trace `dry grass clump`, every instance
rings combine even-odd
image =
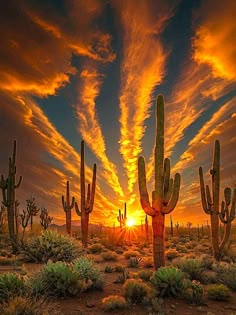
[[[118,310],[125,309],[127,307],[127,303],[124,297],[116,295],[111,295],[102,299],[102,307],[104,311],[109,312],[107,311]]]
[[[107,252],[101,254],[101,255],[104,261],[116,261],[118,257],[118,256],[115,252],[109,251]]]

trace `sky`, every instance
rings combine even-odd
[[[56,224],[65,224],[65,215],[61,202],[61,194],[65,195],[66,181],[70,181],[71,196],[80,204],[80,141],[85,140],[86,183],[91,182],[93,164],[97,163],[97,181],[95,203],[89,222],[96,224],[118,225],[117,219],[118,209],[123,210],[126,201],[128,217],[133,219],[138,225],[145,215],[140,205],[137,178],[137,160],[140,155],[145,156],[150,196],[153,188],[153,152],[155,137],[155,99],[158,94],[163,94],[165,99],[165,156],[171,159],[171,176],[178,172],[182,175],[179,201],[171,215],[175,223],[185,224],[189,221],[196,225],[205,223],[208,218],[202,210],[199,187],[198,168],[202,165],[206,183],[210,183],[210,171],[215,140],[219,138],[221,146],[221,197],[225,187],[235,187],[236,181],[236,1],[192,0],[53,0],[9,0],[1,3],[0,18],[1,22],[0,35],[0,174],[8,175],[8,157],[12,154],[13,140],[17,139],[17,177],[23,176],[22,184],[16,193],[21,209],[25,209],[26,201],[30,196],[35,197],[38,207],[45,206],[53,217]],[[80,219],[72,209],[73,224],[79,224]]]

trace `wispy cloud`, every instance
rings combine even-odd
[[[169,6],[160,1],[156,1],[155,5],[150,1],[114,1],[116,10],[123,33],[123,47],[121,67],[121,76],[120,107],[121,111],[120,120],[121,129],[120,142],[120,151],[124,160],[124,167],[126,171],[128,179],[128,191],[131,193],[137,178],[137,158],[141,152],[141,141],[145,131],[144,122],[149,116],[149,110],[152,97],[152,93],[157,84],[161,82],[165,73],[165,66],[168,53],[164,48],[161,41],[160,36],[168,20],[173,14],[174,6]]]
[[[79,93],[78,101],[75,107],[77,116],[79,120],[79,125],[78,129],[86,143],[101,162],[104,170],[102,173],[102,175],[111,188],[117,193],[119,197],[125,196],[121,187],[118,179],[116,166],[111,162],[107,156],[106,151],[106,147],[104,138],[101,126],[100,126],[96,109],[96,99],[99,94],[103,79],[103,76],[97,71],[95,66],[87,65],[80,75],[81,80],[80,80],[78,89]]]

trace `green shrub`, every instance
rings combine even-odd
[[[73,265],[73,269],[77,274],[78,272],[79,279],[85,281],[86,284],[88,289],[95,289],[99,290],[103,288],[104,284],[104,280],[102,276],[100,271],[96,268],[94,266],[93,260],[86,257],[81,257],[74,261]]]
[[[89,252],[93,254],[101,253],[104,249],[104,247],[102,245],[98,244],[94,244],[89,247]]]
[[[109,251],[108,252],[102,253],[102,257],[104,261],[116,261],[118,256],[115,252]]]
[[[201,278],[202,273],[204,270],[203,265],[201,261],[197,259],[192,259],[181,258],[177,259],[173,262],[175,266],[176,266],[182,271],[188,274],[191,280],[200,280]]]
[[[153,271],[149,270],[143,270],[139,272],[138,273],[138,277],[144,281],[150,281],[150,280],[153,275]]]
[[[229,299],[231,295],[230,292],[229,288],[227,287],[223,284],[212,284],[207,287],[207,292],[208,298],[212,300],[225,301]]]
[[[106,312],[119,309],[123,309],[127,307],[127,303],[124,297],[116,295],[110,295],[110,296],[103,298],[102,303],[102,307]]]
[[[183,296],[188,303],[195,305],[199,305],[203,304],[204,300],[204,292],[202,287],[200,283],[200,282],[193,280],[191,286],[185,290],[183,292]]]
[[[104,272],[107,273],[112,273],[113,271],[113,267],[111,266],[105,266]]]
[[[57,262],[55,263],[49,263],[43,267],[43,268],[37,275],[32,275],[29,281],[33,291],[33,293],[40,294],[45,294],[51,296],[74,296],[78,294],[84,287],[83,281],[79,278],[79,274],[72,269],[72,266],[62,262]]]
[[[218,281],[234,291],[236,291],[236,264],[219,264],[215,266],[214,265],[213,270],[217,272],[217,277]]]
[[[27,296],[18,296],[9,300],[8,303],[4,303],[4,304],[0,306],[0,314],[3,315],[59,315],[61,314],[57,306],[53,304],[48,302],[44,299],[43,298],[37,299],[33,297]]]
[[[22,252],[24,255],[26,261],[41,263],[41,262],[46,263],[50,258],[53,262],[60,261],[70,262],[74,260],[78,255],[81,251],[81,248],[79,248],[73,239],[68,236],[63,235],[59,234],[54,231],[45,231],[42,235],[31,238],[28,243],[22,243]]]
[[[160,267],[153,275],[152,279],[151,280],[154,286],[157,290],[161,297],[162,296],[176,296],[180,295],[183,291],[184,290],[191,285],[191,282],[185,278],[185,274],[180,270],[173,267]]]
[[[142,259],[142,258],[135,256],[136,257],[132,257],[129,259],[128,266],[131,267],[136,268],[138,267],[140,262]]]
[[[25,283],[23,277],[22,277],[15,273],[6,273],[1,275],[0,276],[0,303],[6,302],[7,301],[11,298],[13,298],[17,296],[24,295],[28,290],[28,288]]]
[[[143,299],[149,295],[151,290],[149,286],[146,285],[146,284],[139,280],[133,279],[127,279],[124,285],[125,293],[125,297],[127,301],[133,303],[138,303],[136,304],[142,303]]]

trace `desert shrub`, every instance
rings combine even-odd
[[[108,252],[102,253],[102,257],[104,261],[116,261],[118,256],[115,252],[109,251]]]
[[[213,266],[213,270],[216,271],[217,275],[217,280],[221,283],[225,285],[229,288],[234,291],[236,291],[236,264],[220,264]]]
[[[96,244],[91,245],[89,248],[89,252],[93,254],[101,253],[104,249],[105,248],[101,245],[96,243]]]
[[[144,281],[150,281],[151,278],[153,274],[153,271],[149,270],[143,270],[139,272],[138,273],[138,277]]]
[[[183,291],[183,296],[188,303],[195,305],[199,305],[203,304],[204,300],[204,291],[199,281],[193,280],[191,284],[188,288]]]
[[[142,259],[143,258],[137,257],[132,257],[129,259],[128,266],[131,267],[136,268],[138,267],[140,262]]]
[[[137,251],[128,251],[124,253],[124,255],[126,259],[130,259],[131,257],[135,257],[139,256],[139,252]]]
[[[207,295],[209,299],[213,300],[224,301],[229,299],[231,295],[230,292],[229,288],[227,287],[223,284],[212,284],[207,287]]]
[[[175,249],[171,249],[167,251],[166,252],[166,257],[168,260],[172,260],[178,257],[179,257],[180,254]]]
[[[184,290],[191,285],[191,282],[185,278],[185,274],[180,270],[173,267],[160,267],[153,275],[151,279],[152,282],[155,288],[160,296],[176,296],[180,295],[183,291]]]
[[[145,258],[143,262],[143,266],[146,268],[152,268],[153,266],[153,259],[151,258]]]
[[[125,294],[125,297],[127,301],[133,303],[138,303],[136,304],[142,303],[143,299],[149,295],[151,290],[149,286],[141,281],[140,280],[132,279],[127,279],[124,285]]]
[[[102,299],[102,306],[103,310],[108,312],[109,311],[121,309],[123,309],[127,307],[127,303],[124,297],[116,295],[111,295]]]
[[[24,295],[28,290],[28,288],[24,281],[23,277],[22,277],[15,273],[6,273],[1,275],[0,276],[0,303],[2,303],[7,301],[11,298],[13,298],[17,296]]]
[[[114,268],[115,272],[122,272],[124,268],[122,265],[116,265]]]
[[[40,263],[41,262],[47,262],[50,258],[53,262],[60,261],[70,262],[76,258],[81,250],[74,241],[73,239],[68,236],[62,235],[54,231],[45,231],[43,235],[33,237],[26,243],[22,243],[22,251],[25,257],[25,260],[28,261]]]
[[[175,266],[176,266],[182,271],[188,274],[191,280],[199,280],[201,279],[201,275],[204,270],[203,266],[201,261],[197,259],[192,259],[181,258],[177,259],[173,262]]]
[[[112,273],[113,271],[113,267],[111,266],[105,266],[104,272],[107,273]]]
[[[50,262],[42,268],[42,270],[35,275],[32,275],[29,281],[33,291],[33,293],[38,294],[42,294],[46,293],[46,295],[53,296],[74,296],[78,294],[84,287],[84,283],[79,277],[78,273],[71,268],[73,267],[63,262],[59,262],[53,263]]]
[[[206,270],[211,270],[214,262],[214,260],[211,256],[207,255],[203,255],[199,258],[201,259],[202,267]]]
[[[104,280],[102,276],[100,271],[96,268],[94,266],[93,260],[90,259],[86,257],[81,257],[74,261],[73,265],[73,269],[77,274],[78,272],[79,279],[85,281],[86,285],[87,283],[87,288],[91,289],[95,289],[99,290],[103,288],[104,282]]]
[[[5,303],[0,306],[0,314],[3,315],[59,315],[61,314],[56,305],[48,302],[43,298],[36,298],[29,296],[18,296],[9,300],[8,303]]]
[[[201,277],[200,282],[204,284],[212,284],[217,283],[218,279],[217,281],[217,273],[215,271],[209,270],[205,270],[201,275]]]

